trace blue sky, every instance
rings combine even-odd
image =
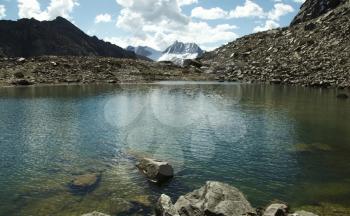
[[[145,45],[162,50],[177,40],[185,42],[195,42],[205,49],[211,50],[244,35],[273,28],[287,26],[291,21],[298,11],[303,0],[99,0],[0,0],[0,19],[16,20],[20,18],[35,18],[39,20],[51,20],[58,16],[63,16],[71,21],[85,32],[124,47],[128,45]]]

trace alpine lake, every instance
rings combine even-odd
[[[336,97],[340,90],[239,83],[199,82],[179,82],[136,84],[106,85],[74,85],[0,88],[0,215],[32,216],[53,216],[79,215],[97,210],[110,215],[152,215],[153,205],[162,193],[169,195],[175,202],[178,197],[202,186],[208,180],[225,182],[240,189],[254,207],[265,206],[273,200],[283,200],[295,208],[312,209],[322,215],[323,209],[336,208],[350,214],[350,100],[343,100]],[[158,186],[148,181],[135,166],[139,157],[149,157],[167,161],[174,166],[175,177],[165,185]],[[101,179],[93,190],[80,194],[73,193],[69,186],[74,177],[90,173],[98,173]]]

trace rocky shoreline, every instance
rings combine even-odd
[[[270,204],[264,208],[253,208],[252,206],[243,193],[238,189],[225,183],[214,181],[207,181],[204,186],[185,195],[179,197],[175,204],[167,194],[161,194],[157,202],[150,206],[154,209],[155,216],[234,216],[318,216],[318,215],[304,210],[294,211],[291,210],[288,204],[281,202],[275,202]],[[141,158],[136,165],[142,175],[143,175],[152,183],[160,186],[169,181],[173,178],[173,167],[167,162],[149,158]],[[85,192],[91,189],[90,185],[94,185],[97,181],[96,175],[92,174],[77,176],[71,183],[82,192]],[[97,211],[84,214],[81,216],[110,216],[108,215]]]
[[[215,75],[202,73],[197,70],[193,67],[181,68],[169,62],[150,62],[141,60],[123,59],[104,57],[84,57],[70,56],[66,57],[58,56],[41,56],[43,57],[23,58],[0,58],[0,86],[17,86],[40,85],[78,84],[111,83],[133,83],[148,82],[168,80],[215,80]]]

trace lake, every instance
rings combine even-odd
[[[170,195],[174,201],[181,195],[200,187],[209,179],[228,183],[238,188],[246,194],[247,198],[255,207],[264,206],[277,199],[285,201],[296,207],[306,205],[334,204],[350,207],[350,101],[335,98],[339,90],[237,83],[195,82],[161,82],[149,84],[26,87],[22,88],[0,88],[0,215],[78,215],[96,210],[115,215],[146,215],[152,213],[152,205],[162,192]],[[138,158],[146,156],[169,161],[175,168],[175,179],[161,187],[149,183],[134,166]],[[96,189],[86,194],[73,194],[67,186],[75,176],[99,171],[103,175]]]

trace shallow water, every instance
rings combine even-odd
[[[337,90],[229,83],[215,83],[163,82],[152,84],[124,85],[68,86],[11,88],[0,88],[0,215],[78,215],[95,210],[116,215],[151,214],[151,205],[161,193],[167,193],[175,200],[179,196],[203,185],[206,180],[218,180],[234,185],[245,193],[254,206],[263,206],[275,199],[286,201],[295,206],[334,203],[347,207],[350,203],[350,101],[336,99]],[[147,156],[170,161],[175,166],[176,176],[167,186],[159,187],[148,183],[135,167],[135,158]],[[93,172],[103,173],[101,182],[95,190],[85,195],[72,194],[67,187],[74,176]]]

